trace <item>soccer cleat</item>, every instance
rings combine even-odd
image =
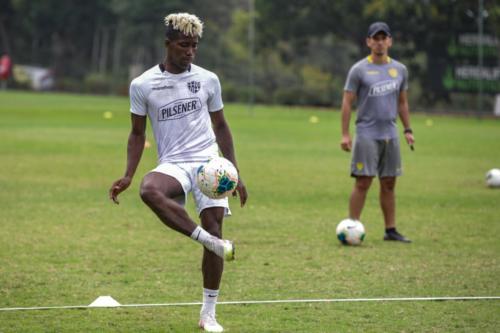
[[[411,243],[411,240],[407,238],[398,232],[396,231],[385,232],[384,239],[386,241],[398,241],[406,243]]]
[[[207,249],[213,252],[224,260],[227,261],[231,261],[235,259],[235,247],[232,241],[220,239],[216,237],[212,236],[208,243],[206,246]]]
[[[202,313],[200,317],[199,326],[202,329],[206,332],[223,332],[223,327],[217,322],[215,318],[215,314],[206,313]]]

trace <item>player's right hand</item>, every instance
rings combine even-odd
[[[341,141],[340,145],[342,150],[346,151],[347,152],[351,151],[352,146],[352,142],[351,138],[349,134],[345,135],[343,135]]]
[[[119,204],[118,197],[118,195],[130,186],[131,182],[131,178],[126,176],[114,182],[111,187],[109,191],[109,197],[115,204]]]

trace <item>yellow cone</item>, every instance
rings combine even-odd
[[[319,122],[319,118],[316,116],[312,116],[309,118],[309,122],[313,124],[315,124]]]

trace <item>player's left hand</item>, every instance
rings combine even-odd
[[[243,207],[247,201],[248,195],[246,188],[243,181],[241,177],[239,177],[238,185],[237,185],[236,189],[232,192],[233,197],[239,196],[240,202],[241,207]]]
[[[405,137],[406,141],[408,144],[408,145],[413,146],[415,142],[415,140],[413,134],[408,132],[409,133],[405,133]]]

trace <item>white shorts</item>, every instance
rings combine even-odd
[[[231,212],[229,208],[228,199],[227,197],[222,199],[212,199],[203,194],[197,185],[196,181],[197,171],[201,164],[200,162],[188,162],[184,163],[162,163],[150,172],[157,172],[168,175],[176,179],[181,185],[184,191],[184,197],[178,200],[180,204],[185,205],[187,196],[191,191],[194,200],[198,215],[206,208],[215,207],[221,207],[225,208],[225,216],[230,216]]]

